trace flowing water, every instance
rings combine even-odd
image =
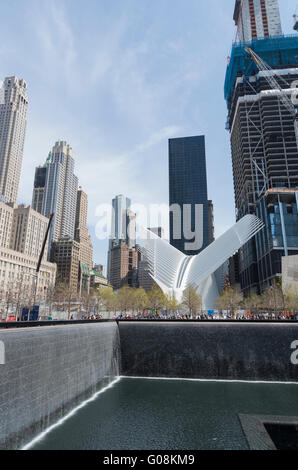
[[[298,416],[298,403],[297,399],[298,385],[294,384],[213,382],[159,379],[123,378],[111,387],[74,413],[41,439],[28,447],[38,450],[60,449],[105,450],[154,450],[235,449],[247,449],[248,445],[239,422],[238,413],[247,414]]]
[[[0,339],[5,345],[5,364],[0,366],[0,449],[11,449],[20,448],[34,437],[58,422],[63,422],[66,415],[119,377],[120,357],[119,331],[116,323],[88,324],[13,329],[0,332]]]

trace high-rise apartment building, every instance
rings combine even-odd
[[[138,258],[139,254],[137,248],[130,248],[125,241],[121,241],[118,243],[113,245],[110,250],[110,267],[109,282],[114,289],[118,289],[125,285],[129,285],[131,287],[135,287],[137,279]]]
[[[239,255],[239,275],[242,289],[247,294],[253,291],[261,292],[274,282],[274,279],[282,274],[281,260],[283,256],[289,256],[298,253],[298,223],[297,214],[298,202],[296,190],[298,189],[298,152],[294,118],[281,99],[281,92],[291,98],[292,84],[298,77],[298,42],[295,36],[284,36],[255,39],[250,43],[235,43],[232,48],[231,58],[227,69],[225,85],[225,96],[228,108],[228,118],[227,127],[230,132],[236,212],[238,220],[248,213],[257,214],[263,221],[266,227],[255,238],[241,249]],[[259,71],[249,54],[245,49],[245,44],[250,47],[271,67],[272,71]],[[268,17],[275,17],[278,2],[266,2]],[[275,77],[283,91],[272,88],[268,81],[268,74]]]
[[[52,242],[51,253],[51,261],[57,265],[57,284],[68,288],[72,295],[75,297],[84,293],[88,293],[90,289],[90,284],[91,272],[88,265],[82,262],[81,259],[82,254],[81,247],[79,242],[69,237],[64,237]]]
[[[54,212],[54,217],[49,237],[49,244],[51,248],[50,259],[57,264],[57,281],[66,284],[72,292],[80,294],[84,291],[89,291],[90,285],[90,271],[93,265],[93,247],[87,225],[88,199],[86,194],[78,184],[78,178],[74,175],[75,156],[70,146],[64,141],[58,141],[50,152],[46,162],[43,166],[36,168],[35,175],[32,202],[33,208],[48,217]]]
[[[112,267],[111,264],[112,260],[111,253],[112,249],[124,242],[129,249],[134,249],[136,242],[136,214],[130,210],[131,204],[131,200],[123,195],[117,195],[112,201],[112,210],[111,233],[109,243],[108,261],[107,268],[108,278],[110,282],[111,272]],[[114,263],[117,257],[113,256]]]
[[[278,0],[236,0],[234,14],[234,20],[238,30],[238,37],[239,41],[244,42],[250,41],[257,38],[264,38],[272,36],[278,36],[282,34],[281,22],[279,9]]]
[[[80,266],[80,247],[79,243],[71,238],[65,237],[52,242],[51,257],[51,261],[57,265],[57,284],[61,284],[67,286],[72,294],[75,295],[79,292],[80,282],[79,284]]]
[[[88,200],[87,194],[79,187],[77,194],[76,214],[75,229],[75,239],[80,245],[80,262],[88,266],[89,270],[91,270],[93,266],[93,247],[87,224]]]
[[[121,241],[126,241],[128,245],[131,245],[132,241],[128,239],[128,232],[127,228],[128,228],[129,219],[128,215],[130,210],[131,204],[131,200],[123,195],[117,195],[112,201],[112,215],[111,238],[111,242],[119,243]]]
[[[34,210],[30,206],[20,205],[13,208],[13,219],[11,236],[10,247],[13,250],[23,253],[31,257],[39,259],[49,220]],[[45,246],[44,259],[47,259],[47,246]]]
[[[35,175],[33,192],[32,203],[32,208],[41,214],[43,213],[44,193],[46,181],[47,173],[47,166],[45,165],[43,166],[37,167],[35,171]]]
[[[42,214],[49,218],[51,213],[55,213],[49,237],[49,241],[56,241],[60,238],[69,237],[74,238],[75,229],[76,209],[78,185],[78,178],[74,175],[75,160],[75,156],[71,147],[64,141],[57,141],[50,154],[44,167],[40,167],[36,168],[34,187],[33,191],[32,206],[35,210],[40,210],[42,198]]]
[[[28,104],[27,89],[26,81],[13,76],[5,78],[1,95],[0,104],[0,195],[5,202],[10,203],[16,203],[19,186],[24,147],[26,127],[27,122],[26,120]]]
[[[210,213],[207,190],[206,156],[205,155],[205,136],[189,137],[169,139],[169,165],[170,219],[170,243],[179,250],[188,255],[193,255],[197,254],[210,244],[211,240]]]

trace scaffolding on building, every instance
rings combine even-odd
[[[235,42],[232,47],[232,51],[226,73],[224,92],[226,100],[229,106],[230,99],[232,94],[237,77],[245,75],[248,79],[249,75],[257,74],[258,70],[257,66],[251,61],[245,49],[248,47],[252,49],[272,68],[279,68],[283,66],[288,66],[298,64],[298,58],[297,51],[298,47],[297,38],[297,34],[285,35],[261,39],[255,39],[250,42]]]
[[[298,186],[298,151],[295,121],[296,110],[291,101],[293,82],[298,80],[298,35],[289,35],[254,40],[248,43],[234,43],[227,70],[225,86],[225,96],[229,111],[227,127],[230,132],[231,140],[236,212],[238,220],[248,213],[257,214],[262,220],[267,221],[267,207],[263,206],[268,199],[268,194],[295,190]],[[270,222],[268,228],[261,231],[258,237],[259,246],[255,240],[240,250],[240,272],[241,284],[246,294],[252,289],[263,290],[280,271],[281,255],[289,253],[296,253],[295,249],[286,242],[280,242],[278,246],[272,246],[270,235]],[[280,217],[281,222],[280,227],[281,233],[280,237],[283,241],[287,239],[285,218],[297,217],[297,208],[280,207],[284,197],[279,195],[275,217]],[[258,67],[258,61],[252,60],[252,56],[246,48],[252,49],[269,67]],[[298,200],[296,195],[296,207]]]

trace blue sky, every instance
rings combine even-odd
[[[116,194],[125,194],[138,204],[168,203],[168,138],[205,134],[206,144],[209,198],[214,200],[216,235],[220,234],[234,223],[235,218],[229,136],[225,126],[227,112],[223,94],[223,86],[227,60],[235,33],[233,18],[234,0],[11,0],[1,0],[0,61],[0,79],[15,74],[28,82],[29,103],[28,126],[18,202],[31,203],[31,198],[35,167],[44,162],[50,149],[57,139],[67,140],[72,146],[76,155],[76,172],[83,188],[89,196],[89,209],[88,220],[95,250],[94,257],[96,262],[106,264],[106,242],[96,240],[94,229],[97,219],[95,213],[97,205],[110,202]],[[283,30],[285,34],[293,34],[293,14],[298,0],[280,0]]]

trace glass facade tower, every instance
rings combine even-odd
[[[74,239],[77,200],[78,182],[78,177],[74,174],[75,160],[75,156],[70,146],[64,141],[57,141],[50,154],[45,165],[36,169],[32,202],[32,207],[43,215],[49,218],[51,213],[55,214],[49,237],[49,243],[59,240],[59,238],[69,237]]]
[[[121,259],[121,255],[112,257],[111,254],[114,248],[120,247],[124,244],[128,250],[132,250],[135,246],[136,242],[136,215],[130,210],[131,204],[131,200],[123,195],[117,195],[112,201],[112,209],[111,232],[109,242],[109,246],[107,268],[108,279],[111,280],[112,276],[112,271],[118,270]],[[123,250],[119,250],[118,254],[123,254]],[[117,282],[113,284],[111,285],[118,285]],[[118,266],[114,266],[118,263]]]
[[[197,254],[210,244],[211,240],[210,213],[210,203],[208,203],[206,162],[205,147],[205,136],[195,136],[193,137],[176,138],[169,140],[169,186],[170,218],[170,243],[179,250],[187,255],[193,255]]]

